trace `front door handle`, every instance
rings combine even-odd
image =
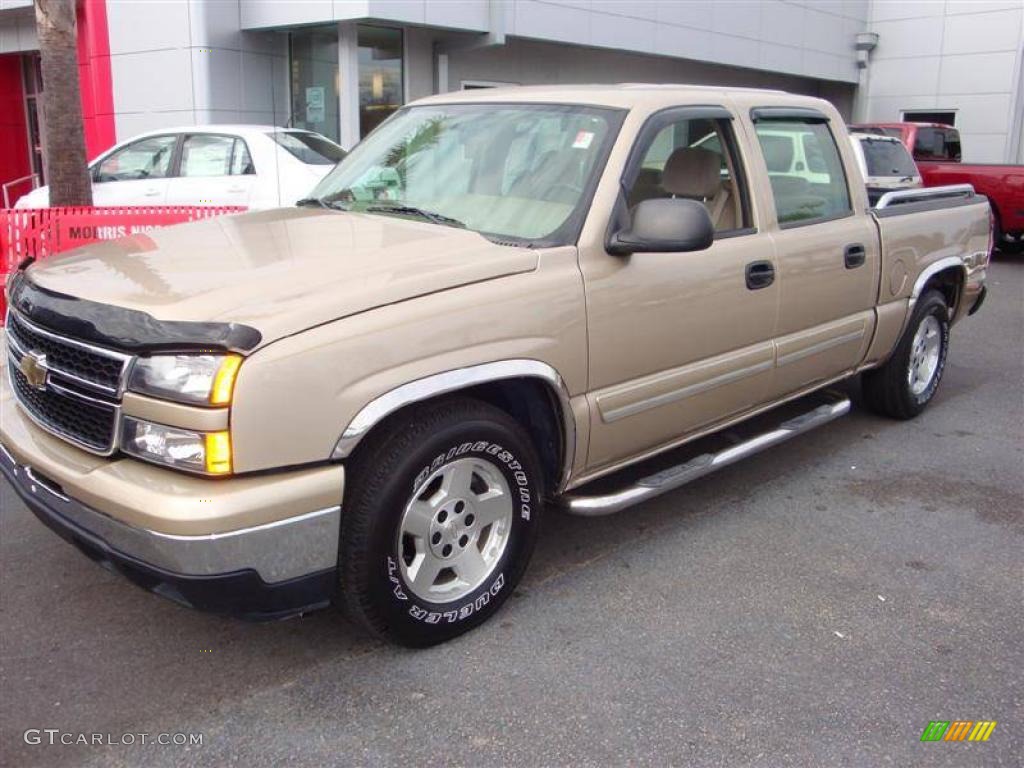
[[[861,244],[857,243],[846,246],[844,253],[844,264],[847,269],[851,269],[864,265],[866,258],[866,252],[865,247]]]
[[[775,272],[773,264],[769,261],[756,261],[748,264],[745,269],[746,285],[749,290],[756,290],[767,287],[774,282]]]

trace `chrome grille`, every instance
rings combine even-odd
[[[57,335],[31,323],[12,311],[8,319],[7,332],[9,337],[20,350],[45,354],[49,368],[56,373],[90,387],[113,394],[119,393],[122,378],[130,356],[99,348]]]
[[[25,377],[11,359],[9,365],[13,389],[19,401],[41,426],[58,435],[94,451],[104,453],[110,451],[113,445],[118,409],[116,405],[85,401],[67,394],[51,383],[45,390],[37,390],[30,386]]]
[[[116,450],[120,425],[120,401],[131,356],[63,337],[26,320],[12,310],[7,322],[8,375],[16,399],[32,420],[44,429],[86,450],[108,456]]]

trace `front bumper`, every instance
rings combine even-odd
[[[195,608],[250,618],[279,618],[325,606],[333,596],[337,565],[341,499],[344,491],[344,467],[339,464],[215,480],[197,477],[126,458],[94,456],[36,427],[17,404],[4,376],[0,380],[0,471],[37,517],[92,558],[148,589]]]
[[[325,607],[332,599],[336,582],[337,539],[341,508],[324,509],[282,521],[227,533],[191,536],[163,534],[125,524],[66,495],[60,486],[17,461],[0,443],[0,471],[29,508],[42,522],[103,566],[120,573],[139,586],[190,607],[250,619],[279,619]]]

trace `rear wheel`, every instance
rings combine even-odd
[[[1020,254],[1024,248],[1024,233],[1019,232],[1012,234],[1005,232],[1002,227],[999,215],[993,210],[993,251],[998,251],[1004,254]]]
[[[493,614],[514,589],[532,553],[541,511],[540,467],[530,440],[520,425],[503,412],[480,401],[458,398],[427,405],[387,425],[352,463],[343,514],[339,557],[343,606],[354,619],[378,635],[407,646],[424,646],[442,642],[477,626]]]
[[[863,374],[863,391],[866,404],[876,412],[896,419],[910,419],[923,411],[935,394],[945,368],[949,339],[949,311],[942,294],[934,289],[924,293],[916,304],[907,329],[889,360],[884,365]]]

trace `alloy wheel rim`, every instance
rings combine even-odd
[[[434,603],[446,603],[458,600],[480,587],[494,571],[506,548],[511,530],[514,507],[507,480],[497,466],[486,460],[474,457],[456,460],[435,470],[413,492],[400,520],[397,544],[402,575],[410,591],[421,600]]]
[[[919,326],[912,341],[910,361],[908,372],[908,383],[913,394],[918,397],[925,392],[932,383],[938,371],[941,352],[942,328],[937,318],[933,315],[927,315]]]

